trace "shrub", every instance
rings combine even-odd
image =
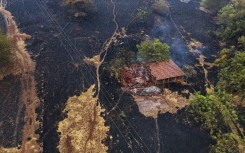
[[[219,92],[217,93],[213,93],[209,94],[206,96],[204,96],[199,93],[196,94],[194,98],[192,98],[190,102],[190,106],[188,107],[188,111],[194,118],[196,122],[201,124],[204,128],[209,130],[211,135],[217,136],[218,135],[228,130],[232,130],[230,128],[230,122],[237,120],[237,116],[236,112],[231,105],[231,96],[223,92]]]
[[[238,135],[231,133],[227,133],[222,135],[217,138],[217,144],[212,146],[211,149],[211,153],[241,153],[243,152],[245,148],[244,144],[244,140],[241,139]]]
[[[108,64],[110,65],[108,69],[111,75],[111,77],[115,77],[118,81],[120,78],[120,72],[129,64],[134,60],[135,54],[134,52],[125,50],[126,49],[119,48],[115,58]]]
[[[2,34],[0,32],[0,70],[2,70],[4,68],[12,65],[14,61],[13,50],[13,48],[12,41],[8,38]]]
[[[167,15],[168,14],[168,10],[170,6],[169,3],[164,0],[156,0],[152,6],[153,12],[163,15]]]
[[[228,55],[232,52],[228,50],[230,49],[224,49],[221,53],[221,57],[219,58],[217,62],[221,69],[219,73],[219,79],[218,86],[223,89],[232,93],[237,93],[243,98],[245,98],[245,52],[240,52],[235,54],[234,58],[231,58],[232,55]]]
[[[221,26],[217,32],[218,37],[222,40],[227,42],[229,45],[234,44],[236,44],[237,40],[244,35],[245,29],[244,30],[245,20],[245,5],[244,0],[242,3],[242,0],[233,0],[232,2],[221,9],[218,14],[217,18]]]
[[[148,17],[150,13],[149,12],[146,8],[139,8],[141,9],[137,9],[136,17],[140,20],[146,20]]]
[[[232,101],[232,96],[223,92],[218,90],[217,93],[213,91],[204,96],[199,93],[196,94],[194,98],[191,99],[190,104],[187,108],[187,112],[193,117],[196,122],[200,124],[203,128],[209,131],[211,136],[217,143],[211,147],[211,152],[216,153],[239,153],[243,151],[244,147],[244,141],[238,134],[242,132],[238,128],[238,117],[237,113],[231,103]]]

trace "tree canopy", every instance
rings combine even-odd
[[[219,78],[217,87],[210,92],[205,96],[198,93],[190,100],[190,105],[187,109],[188,114],[193,117],[195,121],[201,125],[201,127],[209,131],[211,136],[216,143],[217,144],[212,145],[210,152],[217,153],[244,153],[245,144],[243,132],[243,128],[239,128],[239,123],[242,123],[241,116],[239,110],[235,111],[236,106],[234,102],[238,99],[243,103],[245,96],[245,26],[245,0],[202,0],[201,5],[208,9],[214,13],[218,13],[216,17],[220,27],[216,32],[219,39],[226,43],[225,48],[220,51],[220,54],[216,62],[219,67],[219,72],[218,74]]]
[[[215,135],[216,136],[222,134],[223,132],[230,131],[232,130],[230,126],[231,122],[237,120],[237,116],[236,112],[232,106],[231,103],[232,99],[231,95],[224,93],[226,92],[219,91],[217,92],[208,93],[206,96],[201,95],[200,93],[196,93],[195,97],[191,99],[190,104],[188,108],[188,112],[194,117],[195,121],[201,124],[203,128],[207,129],[209,130],[211,135]]]
[[[116,79],[120,79],[120,72],[128,65],[133,61],[134,61],[135,55],[135,53],[131,51],[126,50],[122,48],[119,48],[117,51],[117,53],[115,57],[109,64],[110,65],[108,70],[110,71],[111,76],[115,77]]]
[[[245,97],[245,69],[245,26],[244,28],[245,22],[245,1],[241,0],[231,0],[231,2],[222,8],[218,13],[217,18],[221,26],[217,32],[218,37],[227,43],[227,47],[220,51],[220,55],[216,62],[220,68],[218,86],[222,89],[228,92],[237,94],[244,99]]]
[[[221,57],[217,62],[221,68],[219,74],[219,80],[218,84],[221,88],[233,93],[237,93],[243,97],[244,99],[245,97],[245,52],[240,52],[235,54],[234,58],[230,58],[227,54],[231,53],[229,51],[229,49],[224,49],[221,53]]]
[[[228,43],[236,43],[238,39],[239,38],[244,35],[245,31],[245,26],[244,28],[245,22],[245,1],[243,0],[232,0],[231,2],[220,10],[217,16],[217,18],[221,26],[222,27],[218,30],[217,34],[219,37],[219,38]]]
[[[138,57],[144,60],[144,61],[151,62],[161,61],[165,61],[170,59],[170,55],[169,51],[170,47],[167,44],[163,43],[158,39],[154,39],[154,41],[147,40],[143,42],[139,45],[137,45],[138,51]]]
[[[211,136],[216,142],[216,144],[211,146],[211,152],[216,153],[224,153],[222,152],[231,153],[237,153],[242,152],[245,146],[244,140],[240,137],[239,133],[242,132],[237,129],[237,122],[238,118],[237,113],[231,103],[232,101],[232,96],[222,91],[219,90],[216,92],[213,91],[204,96],[199,93],[195,93],[197,94],[191,99],[190,104],[187,109],[189,113],[194,119],[198,123],[205,129],[209,131]]]

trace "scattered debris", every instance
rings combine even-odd
[[[159,62],[155,62],[140,64],[133,64],[131,65],[123,71],[121,73],[121,83],[124,89],[129,91],[133,93],[137,93],[139,90],[143,90],[145,87],[154,86],[164,86],[165,83],[176,82],[180,83],[183,82],[183,78],[184,74],[182,70],[171,60],[167,61]]]
[[[180,95],[176,92],[173,92],[168,89],[161,89],[165,83],[174,82],[183,82],[183,78],[184,74],[182,70],[171,60],[168,61],[158,62],[155,63],[133,64],[126,68],[121,73],[121,79],[122,89],[130,93],[133,97],[138,106],[141,113],[147,117],[157,118],[158,113],[167,113],[165,112],[176,113],[180,109],[184,107],[188,104],[188,100]]]
[[[139,94],[142,95],[153,95],[160,94],[162,91],[159,87],[155,86],[149,86],[151,87],[147,87],[142,90]]]

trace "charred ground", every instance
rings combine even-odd
[[[39,115],[39,120],[43,122],[43,127],[37,131],[41,136],[40,143],[43,143],[44,148],[44,152],[58,152],[57,148],[59,140],[57,129],[58,122],[62,120],[64,116],[62,112],[68,97],[78,95],[81,91],[85,91],[90,85],[96,83],[95,68],[87,65],[81,61],[86,56],[91,57],[99,53],[104,42],[113,32],[114,28],[112,10],[112,6],[109,0],[96,0],[96,10],[93,15],[89,18],[82,19],[73,17],[67,7],[62,7],[59,0],[46,1],[26,0],[21,1],[15,0],[9,0],[7,8],[12,12],[21,31],[34,36],[28,43],[28,50],[37,64],[35,74],[37,82],[38,95],[41,101],[42,105],[37,111]],[[180,67],[186,64],[192,65],[198,64],[197,55],[188,52],[187,41],[193,38],[207,46],[202,52],[210,63],[215,59],[211,56],[218,50],[217,43],[213,41],[212,35],[206,32],[216,28],[210,16],[199,10],[199,0],[194,0],[189,3],[183,3],[178,0],[173,0],[169,1],[171,5],[170,9],[172,18],[157,15],[153,15],[145,22],[132,21],[135,13],[139,8],[144,7],[149,8],[148,4],[144,3],[140,0],[116,0],[115,2],[117,9],[117,20],[120,28],[127,27],[127,35],[132,37],[121,40],[124,44],[123,47],[135,51],[135,45],[142,40],[141,33],[149,34],[151,38],[158,37],[171,46],[171,53],[173,58]],[[112,141],[106,141],[109,147],[110,152],[156,152],[157,146],[157,136],[154,119],[144,117],[139,111],[137,106],[130,95],[125,93],[121,97],[117,108],[106,117],[107,123],[110,127],[110,134],[113,138]],[[208,152],[208,147],[211,141],[208,135],[197,127],[191,126],[186,124],[186,118],[184,113],[181,111],[176,115],[168,114],[159,115],[158,119],[161,144],[161,150],[165,152]],[[102,87],[100,100],[104,108],[108,111],[115,106],[122,92],[119,85],[115,79],[111,78],[108,72],[102,67],[101,72]],[[9,92],[12,97],[19,94],[16,87],[11,93],[7,88],[8,81],[14,84],[14,79],[9,78],[0,83],[0,86],[6,88],[0,96],[2,101]],[[18,143],[12,143],[11,134],[6,132],[9,125],[4,123],[3,132],[7,134],[4,141],[1,138],[1,145],[8,147],[13,147],[18,145]],[[200,75],[192,81],[194,82],[199,80],[194,87],[195,90],[204,90],[205,78],[201,68],[197,67]],[[114,44],[109,48],[109,54],[106,60],[107,64],[113,58],[118,46]],[[209,72],[209,79],[214,83],[215,71]],[[8,99],[6,101],[10,106],[15,106],[14,100]],[[1,107],[1,112],[5,113],[7,108]],[[17,116],[12,113],[13,118]]]

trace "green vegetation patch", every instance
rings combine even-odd
[[[165,61],[170,59],[170,55],[169,51],[170,47],[167,44],[163,43],[158,39],[154,39],[154,41],[147,40],[143,42],[139,45],[137,45],[138,51],[138,58],[143,59],[145,61],[150,62]]]
[[[243,0],[232,0],[231,2],[220,10],[217,16],[218,22],[219,22],[221,27],[220,28],[217,32],[218,37],[222,40],[225,41],[230,44],[235,43],[237,42],[238,38],[242,37],[245,33],[245,26],[244,28],[245,22],[245,1]]]
[[[245,147],[244,143],[243,136],[238,128],[238,117],[237,113],[232,105],[232,96],[224,92],[220,91],[215,92],[213,91],[204,96],[199,93],[195,93],[197,94],[190,100],[190,104],[187,108],[187,112],[193,117],[195,121],[201,125],[205,129],[209,131],[211,137],[216,141],[215,145],[211,146],[211,152],[218,153],[237,153],[242,152]]]
[[[223,89],[230,92],[235,94],[239,94],[242,98],[243,100],[245,97],[245,53],[244,51],[242,52],[235,53],[234,57],[231,57],[234,51],[231,51],[235,48],[230,48],[232,49],[223,49],[220,54],[220,58],[217,61],[218,64],[221,69],[220,69],[219,73],[219,77],[218,86]]]
[[[108,69],[111,75],[111,77],[115,77],[118,81],[120,78],[120,72],[125,69],[125,67],[131,63],[135,60],[135,53],[132,51],[128,51],[123,48],[119,48],[117,51],[116,57],[109,63],[110,67]]]
[[[14,56],[13,49],[12,40],[8,38],[2,34],[0,32],[0,73],[7,67],[12,66],[14,63]]]

